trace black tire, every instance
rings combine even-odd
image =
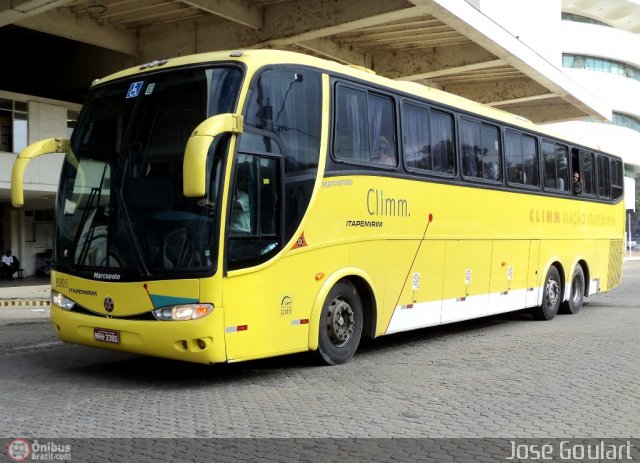
[[[578,313],[582,306],[584,298],[586,285],[584,272],[581,266],[578,264],[575,269],[571,282],[569,299],[561,303],[560,312],[566,314],[574,314]]]
[[[324,303],[320,318],[318,354],[321,362],[327,365],[338,365],[348,362],[355,353],[361,338],[363,326],[363,312],[361,299],[355,287],[349,282],[341,281],[334,286],[329,293]]]
[[[559,273],[556,267],[552,266],[548,271],[542,291],[543,291],[542,305],[535,308],[532,313],[537,320],[550,320],[554,318],[558,311],[562,298],[562,285]]]

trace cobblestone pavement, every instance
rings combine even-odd
[[[623,286],[610,293],[591,297],[578,315],[560,315],[550,322],[539,322],[524,314],[513,314],[379,338],[362,346],[351,363],[336,367],[317,367],[307,354],[239,364],[208,366],[175,362],[62,344],[55,338],[44,310],[33,318],[12,317],[0,310],[0,437],[47,438],[104,437],[288,437],[303,438],[420,437],[615,438],[640,436],[640,306],[640,262],[626,262]]]

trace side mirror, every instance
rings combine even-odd
[[[12,173],[12,187],[11,191],[12,205],[15,207],[22,207],[24,204],[24,173],[30,160],[41,155],[53,153],[65,153],[69,150],[70,144],[69,139],[50,138],[33,143],[29,145],[23,150],[20,153],[13,164]]]
[[[225,133],[233,133],[238,134],[243,132],[243,120],[241,115],[230,113],[226,113],[217,115],[207,119],[196,128],[188,140],[185,150],[183,168],[183,193],[185,197],[195,198],[204,196],[206,193],[206,165],[209,148],[214,138],[219,135]]]

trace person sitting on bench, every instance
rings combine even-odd
[[[11,254],[11,250],[7,250],[5,254],[1,257],[0,272],[3,278],[9,279],[13,279],[13,275],[19,270],[19,262],[17,258]]]

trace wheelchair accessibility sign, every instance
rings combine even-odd
[[[143,85],[143,81],[138,81],[140,82],[135,82],[130,85],[128,92],[126,96],[127,99],[136,97],[139,95]]]

